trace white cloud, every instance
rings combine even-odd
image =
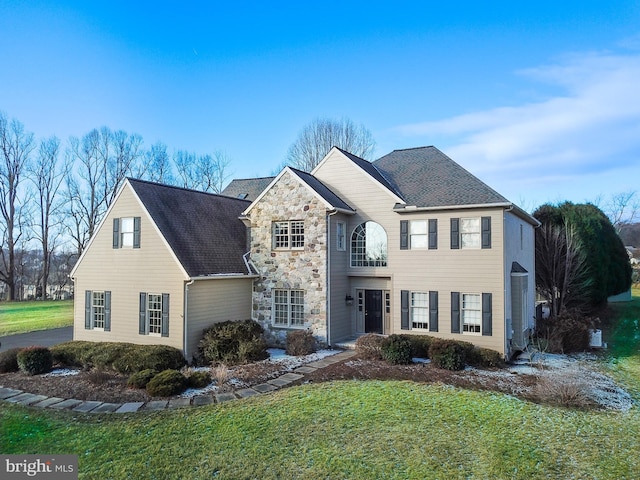
[[[518,106],[503,107],[437,120],[397,127],[396,131],[406,137],[424,137],[439,136],[448,139],[446,153],[477,174],[492,177],[499,173],[514,180],[545,178],[552,181],[614,170],[637,164],[640,151],[640,54],[607,53],[589,53],[567,56],[553,64],[524,70],[518,73],[534,81],[550,84],[562,91],[562,95]]]

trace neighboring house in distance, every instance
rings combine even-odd
[[[250,205],[247,201],[131,179],[127,179],[71,273],[75,285],[74,340],[129,342],[143,344],[165,344],[182,350],[188,360],[193,356],[204,328],[219,321],[248,319],[251,315],[250,301],[254,276],[246,260],[247,244],[246,229],[238,217]]]
[[[254,199],[250,196],[256,180],[237,180],[223,194],[245,193],[253,202],[243,213],[243,220],[250,229],[251,262],[259,274],[253,287],[252,317],[263,324],[272,341],[281,341],[289,330],[310,328],[318,339],[330,345],[367,332],[424,334],[467,341],[509,355],[525,347],[535,316],[534,230],[539,224],[537,220],[513,204],[432,146],[394,151],[372,163],[334,147],[311,174],[287,167]]]

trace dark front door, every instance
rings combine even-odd
[[[382,290],[365,290],[365,333],[376,333],[383,334],[382,309]]]

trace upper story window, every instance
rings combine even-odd
[[[451,249],[487,249],[491,248],[491,217],[473,217],[471,218],[451,218]]]
[[[122,218],[113,218],[113,248],[140,248],[140,217],[122,217]]]
[[[304,249],[304,221],[279,221],[272,224],[272,239],[273,249]]]
[[[337,250],[342,251],[346,251],[346,227],[344,222],[337,222],[336,227],[336,246]]]
[[[437,219],[430,219],[426,220],[404,220],[400,221],[400,250],[415,249],[437,249]]]
[[[385,230],[378,224],[372,221],[368,221],[357,226],[354,230],[351,240],[351,267],[372,267],[387,266],[387,236]]]

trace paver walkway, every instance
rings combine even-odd
[[[74,399],[66,399],[28,393],[15,389],[0,387],[0,400],[25,406],[63,410],[69,410],[81,413],[132,413],[140,411],[147,411],[171,409],[214,404],[252,396],[266,394],[281,388],[286,387],[303,378],[307,374],[349,358],[356,354],[354,350],[347,350],[337,354],[326,357],[318,361],[306,364],[278,377],[261,384],[231,392],[196,396],[191,399],[187,398],[174,398],[167,400],[154,400],[147,402],[132,402],[120,404],[96,401],[85,401]]]

